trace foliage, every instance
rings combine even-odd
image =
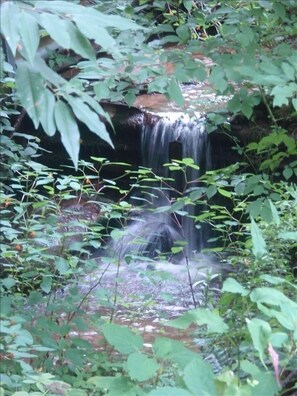
[[[226,394],[234,391],[257,395],[270,382],[267,394],[277,394],[295,366],[296,330],[294,321],[296,306],[293,300],[296,289],[291,282],[287,253],[291,247],[290,242],[295,234],[295,224],[289,225],[287,212],[296,207],[293,192],[283,190],[282,205],[277,211],[272,203],[269,228],[265,219],[260,222],[260,228],[253,220],[249,231],[247,222],[240,221],[240,227],[246,227],[246,238],[241,236],[230,250],[237,253],[235,263],[244,258],[247,269],[243,275],[244,283],[229,277],[223,285],[223,293],[217,309],[214,313],[208,308],[198,308],[167,324],[179,328],[185,328],[192,324],[198,326],[206,340],[224,348],[228,345],[231,362],[222,373],[214,374],[210,365],[199,355],[187,349],[182,343],[164,338],[155,338],[151,352],[144,349],[143,337],[124,327],[108,323],[100,315],[85,319],[83,306],[88,300],[91,289],[83,292],[76,285],[83,273],[92,272],[96,265],[84,245],[103,246],[106,233],[105,227],[79,220],[70,221],[68,230],[62,229],[57,219],[61,212],[61,203],[87,196],[102,209],[107,219],[117,218],[124,226],[132,206],[124,202],[128,191],[121,191],[122,197],[117,204],[105,200],[103,192],[114,186],[110,180],[102,181],[99,191],[94,188],[101,175],[92,163],[81,162],[81,177],[59,177],[55,180],[48,169],[34,168],[34,163],[30,162],[17,169],[18,177],[8,185],[15,193],[3,191],[2,202],[4,206],[2,224],[3,239],[1,245],[3,261],[2,296],[2,353],[5,358],[5,374],[2,379],[2,389],[11,394],[20,389],[27,394],[44,394],[49,391],[55,394],[78,394],[84,395],[100,392],[115,395],[124,390],[132,395],[199,394],[203,388],[207,394]],[[72,335],[86,330],[95,325],[111,347],[121,354],[117,357],[101,348],[99,353],[84,337]],[[150,180],[155,183],[157,177],[142,168],[139,172],[131,171],[131,188],[141,185],[146,190]],[[236,193],[219,178],[213,186],[224,197],[235,199]],[[170,166],[185,173],[187,166],[194,166],[188,158],[178,164],[174,161]],[[73,227],[84,227],[83,240],[72,240]],[[59,244],[60,249],[53,249],[51,243],[62,233],[65,241]],[[185,203],[194,198],[201,191],[189,189],[189,198],[185,189]],[[40,186],[51,195],[51,206],[46,197],[36,190]],[[56,289],[66,284],[67,288],[62,300]],[[174,199],[167,210],[181,212]],[[108,306],[99,292],[96,303],[100,306]],[[103,167],[109,164],[105,159],[94,159]],[[267,267],[274,272],[275,276],[265,274]],[[48,238],[48,225],[52,230],[52,238]],[[204,175],[210,182],[214,173]],[[283,246],[284,255],[279,254],[279,245]],[[78,259],[77,251],[86,253]],[[212,207],[210,214],[214,216],[216,208]],[[225,222],[225,217],[219,216],[217,220]],[[238,361],[234,364],[235,348]],[[234,232],[228,230],[228,238]]]
[[[76,3],[59,1],[17,2],[9,1],[1,4],[1,31],[9,46],[6,56],[7,60],[16,65],[15,76],[15,86],[17,99],[31,118],[36,129],[40,124],[47,135],[53,136],[57,129],[60,133],[62,141],[73,163],[77,166],[79,150],[79,132],[77,124],[77,119],[87,125],[90,130],[111,145],[113,144],[106,129],[106,125],[103,119],[110,123],[109,115],[104,112],[98,101],[104,98],[118,100],[111,92],[116,88],[118,97],[122,98],[122,91],[126,92],[127,101],[131,102],[130,96],[135,97],[135,90],[129,90],[129,82],[120,82],[122,74],[127,76],[130,60],[143,38],[143,29],[131,21],[119,16],[109,16],[91,7],[83,7]],[[81,60],[78,66],[82,72],[68,81],[52,69],[46,62],[43,55],[43,41],[49,37],[55,45],[55,49],[62,48],[76,55],[77,61]],[[123,42],[129,33],[129,47]],[[90,84],[89,79],[97,79],[96,83]],[[103,56],[96,60],[97,52]],[[90,20],[93,25],[96,29],[90,27]],[[121,68],[125,65],[124,72]]]
[[[182,0],[160,1],[139,1],[135,8],[123,0],[115,10],[114,2],[95,0],[95,7],[83,7],[76,2],[54,1],[6,1],[1,4],[1,31],[10,48],[1,59],[2,106],[1,121],[1,296],[1,395],[148,395],[153,396],[176,395],[288,395],[296,390],[296,290],[292,270],[296,263],[296,142],[286,129],[296,114],[296,56],[294,52],[295,1],[198,2]],[[113,144],[104,124],[111,122],[100,106],[99,100],[124,101],[131,106],[138,91],[146,87],[149,92],[160,91],[181,105],[183,101],[179,83],[203,81],[207,76],[218,94],[232,96],[228,104],[228,112],[254,119],[254,106],[263,101],[272,126],[267,134],[243,148],[234,140],[236,148],[242,154],[243,162],[207,172],[195,181],[187,180],[188,170],[198,166],[190,159],[175,160],[164,165],[185,179],[185,187],[154,213],[169,213],[177,218],[188,215],[188,205],[200,208],[192,217],[198,227],[203,223],[210,224],[213,230],[211,251],[228,259],[232,272],[223,284],[220,299],[208,286],[206,306],[194,309],[166,325],[182,329],[194,325],[197,338],[204,342],[199,354],[188,349],[180,342],[160,336],[153,340],[151,349],[147,349],[140,334],[113,322],[113,314],[117,300],[117,289],[104,291],[100,278],[86,290],[80,287],[82,277],[93,273],[98,264],[92,256],[93,248],[114,272],[117,284],[120,280],[120,260],[113,261],[106,250],[107,241],[126,234],[120,228],[128,224],[135,209],[127,199],[142,190],[170,189],[170,181],[145,168],[134,170],[127,164],[116,164],[124,169],[119,179],[103,179],[102,171],[113,164],[102,157],[79,162],[79,120],[108,143]],[[38,128],[39,124],[50,137],[58,130],[78,173],[66,176],[40,164],[37,159],[41,154],[37,137],[16,132],[24,113],[23,106]],[[64,60],[61,52],[48,65],[38,50],[45,35],[76,58],[78,74],[68,80],[52,70]],[[213,346],[227,357],[217,372],[207,360]],[[84,314],[88,303],[111,311],[110,316],[95,312],[89,316]],[[191,56],[197,50],[212,60],[211,70]],[[99,338],[94,345],[83,336],[91,328],[98,330]],[[177,43],[184,47],[173,51],[162,48],[167,43]],[[163,64],[168,61],[174,63],[173,73],[167,76]],[[127,189],[119,185],[122,176],[129,180]],[[180,254],[184,244],[172,248],[172,254]],[[115,191],[118,197],[117,201],[110,199]],[[96,286],[99,290],[90,300]]]

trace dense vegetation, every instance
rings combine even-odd
[[[1,395],[148,395],[152,396],[227,395],[294,395],[297,391],[296,373],[297,313],[295,278],[297,242],[296,140],[297,110],[296,0],[194,1],[182,0],[160,1],[3,1],[1,5],[1,33],[4,39],[1,49],[1,318]],[[150,351],[144,348],[142,336],[125,327],[112,322],[117,289],[106,299],[103,293],[96,293],[96,305],[110,309],[110,319],[95,313],[89,318],[83,310],[92,290],[82,291],[79,287],[83,275],[92,273],[98,266],[89,249],[100,249],[101,258],[112,266],[120,266],[120,260],[112,261],[105,250],[106,240],[119,238],[124,231],[113,227],[114,221],[125,226],[133,209],[128,199],[138,189],[169,187],[167,181],[145,168],[122,171],[128,186],[125,190],[117,180],[101,179],[102,171],[112,164],[105,158],[79,159],[79,121],[106,142],[112,144],[105,125],[112,122],[100,105],[101,100],[120,101],[132,106],[139,92],[161,92],[182,106],[183,102],[180,83],[201,82],[208,79],[218,95],[231,96],[225,110],[207,115],[210,132],[218,127],[228,134],[231,128],[230,121],[236,117],[249,122],[256,140],[243,147],[232,134],[235,147],[243,161],[221,169],[209,171],[199,178],[199,187],[192,189],[190,183],[168,206],[157,210],[187,217],[187,205],[196,205],[203,209],[194,219],[197,224],[207,223],[216,231],[214,252],[227,258],[234,271],[223,283],[219,301],[209,287],[205,306],[197,308],[168,323],[173,327],[184,329],[193,324],[209,345],[216,345],[227,357],[223,369],[218,373],[198,354],[186,348],[182,343],[157,336]],[[58,133],[73,163],[72,175],[44,167],[39,161],[42,150],[33,131],[23,131],[20,126],[26,112],[37,129],[40,125],[48,136]],[[90,212],[68,214],[63,211],[64,202],[92,202]],[[107,343],[98,348],[79,334],[95,327]],[[71,55],[77,72],[67,80],[59,74],[59,68]],[[195,164],[187,158],[166,165],[183,175]],[[44,57],[38,49],[48,37],[56,50]],[[192,57],[197,52],[211,61],[206,64]],[[180,254],[183,244],[172,248],[172,254]],[[174,65],[171,73],[165,72],[168,62]],[[118,200],[109,200],[115,191]]]

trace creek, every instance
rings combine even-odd
[[[209,228],[196,224],[193,219],[198,209],[193,204],[186,205],[178,215],[163,210],[181,193],[194,191],[199,184],[199,176],[212,167],[212,149],[206,128],[205,117],[197,111],[192,116],[173,109],[171,104],[167,107],[163,107],[161,113],[156,112],[157,117],[155,123],[141,126],[141,165],[151,169],[154,173],[168,181],[162,187],[155,185],[145,192],[130,198],[136,206],[139,200],[147,202],[138,215],[132,217],[122,236],[109,243],[108,255],[96,257],[99,269],[86,276],[80,284],[81,292],[87,294],[92,290],[86,303],[84,309],[90,318],[99,313],[104,318],[123,325],[128,325],[143,335],[147,348],[151,346],[152,339],[159,335],[171,337],[182,341],[195,350],[200,349],[203,342],[199,335],[193,333],[193,328],[186,330],[173,329],[165,325],[166,321],[175,318],[190,309],[201,307],[213,308],[219,296],[222,277],[229,271],[228,264],[212,255],[202,253],[203,248],[207,247],[207,240],[209,236]],[[193,166],[189,166],[183,175],[163,164],[175,160],[180,162],[184,158],[193,159]],[[94,327],[80,336],[97,343],[100,336]],[[169,252],[181,241],[187,241],[182,253],[174,256]],[[208,349],[203,355],[212,362],[214,370],[218,371],[219,363]],[[196,97],[202,98],[202,92],[196,93]],[[188,86],[193,96],[193,86]],[[142,97],[142,106],[146,103]],[[148,95],[147,100],[152,100]]]

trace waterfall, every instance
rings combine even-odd
[[[181,176],[180,172],[171,172],[169,168],[162,165],[174,160],[181,160],[184,158],[192,158],[200,170],[188,166],[186,176],[188,183],[187,189],[197,188],[199,176],[207,170],[211,168],[211,152],[204,118],[197,118],[190,120],[184,117],[176,120],[171,120],[168,118],[162,118],[153,126],[144,125],[142,131],[142,158],[144,166],[152,169],[158,176],[169,177],[174,179],[172,186],[175,189],[182,192],[185,188],[185,181]],[[202,226],[197,229],[191,216],[197,215],[197,208],[193,205],[188,205],[185,209],[189,214],[180,218],[181,226],[181,234],[187,243],[187,252],[199,251],[204,247],[207,237],[206,229]],[[155,207],[167,205],[173,193],[162,191],[162,194],[158,194],[152,203]],[[168,224],[172,224],[172,220],[168,214],[167,219]]]
[[[174,262],[180,261],[181,255],[174,255],[170,249],[174,246],[183,246],[183,253],[187,253],[187,256],[191,256],[193,252],[200,252],[205,245],[208,235],[205,226],[195,224],[193,217],[199,213],[197,207],[193,204],[189,204],[181,209],[188,215],[173,214],[163,209],[171,204],[177,197],[189,192],[199,185],[199,176],[211,167],[211,159],[210,146],[204,118],[188,120],[181,118],[173,120],[166,118],[161,118],[152,126],[144,125],[142,131],[141,149],[142,153],[142,166],[150,169],[158,176],[169,179],[167,187],[161,186],[158,181],[154,182],[150,181],[150,186],[146,186],[144,191],[140,191],[138,196],[130,197],[132,202],[137,206],[142,201],[146,203],[139,214],[134,215],[124,231],[123,237],[112,243],[111,249],[117,257],[129,257],[138,260],[144,257],[152,258],[165,257]],[[194,167],[188,166],[186,173],[186,180],[181,171],[172,170],[163,164],[176,160],[180,161],[185,158],[193,160]]]

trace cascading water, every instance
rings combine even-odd
[[[170,188],[162,188],[152,187],[150,198],[150,203],[140,217],[135,219],[125,231],[125,236],[120,242],[113,246],[113,250],[121,251],[120,256],[134,255],[135,257],[144,256],[155,258],[160,253],[169,253],[177,241],[186,241],[186,252],[188,256],[193,252],[200,251],[204,246],[208,235],[204,227],[196,227],[193,216],[197,215],[197,208],[190,204],[183,208],[187,215],[180,216],[164,211],[158,211],[158,208],[170,205],[170,201],[178,196],[178,192],[186,193],[197,187],[200,175],[210,168],[211,164],[210,146],[205,126],[205,118],[190,120],[182,118],[172,120],[167,117],[158,120],[154,126],[144,125],[142,131],[142,156],[143,166],[151,169],[155,174],[164,178],[170,178]],[[191,158],[194,162],[195,167],[187,166],[186,177],[180,172],[172,172],[169,166],[163,166],[171,161],[184,159]]]
[[[157,175],[174,179],[173,188],[180,192],[195,188],[198,184],[199,176],[211,167],[211,151],[205,124],[205,118],[197,118],[190,120],[183,117],[173,120],[167,118],[162,118],[152,127],[148,126],[144,126],[142,132],[142,151],[143,165],[153,170]],[[181,234],[187,243],[187,252],[200,251],[204,246],[206,237],[204,228],[197,229],[192,218],[197,213],[194,205],[187,205],[186,210],[189,214],[180,218]],[[186,172],[187,186],[185,180],[178,174],[172,174],[168,166],[164,167],[163,165],[173,160],[181,160],[184,158],[192,158],[196,167],[188,167]],[[167,205],[171,197],[170,192],[163,194],[157,196],[153,203],[155,207]],[[173,218],[167,217],[167,221],[170,225]]]

